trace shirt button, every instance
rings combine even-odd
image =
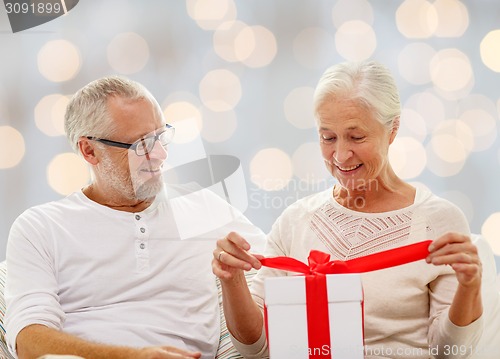
[[[142,227],[140,229],[141,233],[145,233],[146,229]]]
[[[144,243],[141,243],[140,246],[141,249],[145,249],[145,247],[146,247]]]
[[[139,215],[135,215],[135,219],[138,220],[142,219],[141,218],[141,216]]]

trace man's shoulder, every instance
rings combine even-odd
[[[84,207],[81,201],[80,202],[81,193],[75,192],[63,198],[32,206],[24,211],[17,219],[22,219],[28,217],[49,217],[58,213],[64,214],[68,214],[68,211],[80,210]]]

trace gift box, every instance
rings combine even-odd
[[[303,274],[303,276],[287,276],[266,278],[264,284],[265,288],[265,322],[271,359],[360,359],[364,359],[363,328],[363,296],[360,273],[388,268],[424,259],[428,256],[431,241],[428,240],[345,261],[330,260],[330,254],[311,249],[307,264],[290,257],[263,258],[260,261],[263,266]]]
[[[322,294],[317,292],[308,294],[306,288],[307,276],[290,276],[266,278],[265,283],[265,299],[267,323],[267,332],[271,359],[295,359],[318,358],[353,359],[364,359],[363,324],[363,294],[360,274],[330,274],[324,276],[326,286],[323,300],[317,296]],[[316,291],[313,287],[308,286],[308,290]],[[321,305],[326,306],[322,311]]]

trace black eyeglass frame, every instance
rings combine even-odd
[[[171,133],[169,140],[165,143],[162,143],[162,147],[172,142],[175,132],[175,128],[171,125],[165,123],[165,130],[152,136],[140,138],[132,144],[128,143],[121,142],[109,140],[91,136],[85,136],[87,139],[96,141],[104,144],[109,146],[121,148],[134,150],[137,156],[143,156],[149,154],[152,150],[155,144],[160,138],[167,131]],[[148,150],[144,145],[145,139],[155,138],[154,139],[152,148]],[[137,147],[142,143],[146,151],[142,154],[137,153]]]

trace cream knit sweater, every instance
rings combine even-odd
[[[364,297],[364,333],[366,358],[466,358],[474,351],[483,329],[482,317],[466,327],[456,327],[448,318],[448,309],[453,297],[457,283],[453,270],[446,266],[434,266],[422,260],[397,267],[362,274]],[[333,198],[331,189],[303,199],[288,207],[275,223],[268,237],[264,255],[269,257],[278,256],[291,256],[306,263],[311,248],[331,253],[332,259],[347,260],[428,239],[434,239],[449,231],[469,233],[468,225],[462,212],[451,203],[432,194],[428,190],[417,189],[415,200],[411,206],[398,210],[381,213],[365,213],[353,211],[340,206]],[[251,288],[252,295],[262,309],[264,303],[264,279],[271,276],[288,275],[284,271],[262,268],[254,279]],[[260,340],[251,345],[244,345],[233,339],[235,346],[246,358],[258,358],[267,356],[267,342],[263,332]]]

